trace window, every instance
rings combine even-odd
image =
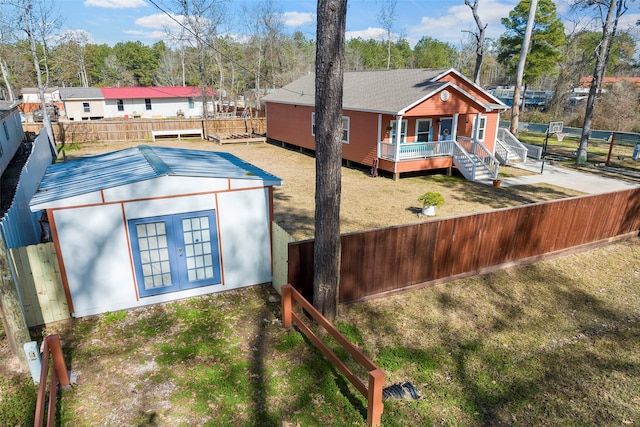
[[[393,120],[391,121],[391,125],[390,138],[392,143],[395,143],[397,139],[396,140],[397,128],[397,120]],[[407,121],[406,120],[402,120],[401,130],[400,135],[400,142],[402,143],[406,142]]]
[[[215,210],[193,213],[129,220],[129,229],[131,240],[131,246],[139,295],[142,297],[221,283],[220,265]]]
[[[91,112],[90,105],[88,102],[84,102],[82,103],[83,107],[83,111],[86,113],[90,113]]]
[[[151,101],[151,99],[147,99],[149,98],[145,99],[145,106],[146,110],[152,110]]]
[[[190,97],[189,99],[188,97],[188,108],[191,109],[195,108],[194,99]]]
[[[343,116],[342,119],[343,132],[342,133],[342,142],[345,143],[349,143],[350,129],[350,118],[347,116]],[[312,127],[311,132],[314,137],[315,135],[315,112],[312,112],[311,129]]]
[[[8,141],[9,139],[10,141],[10,137],[8,127],[6,122],[4,121],[2,122],[5,135]]]
[[[350,118],[347,116],[343,116],[342,119],[343,132],[342,133],[342,142],[347,143],[349,143],[350,123]]]
[[[122,99],[118,99],[117,102],[117,110],[121,112],[125,111],[124,110],[124,104]]]
[[[418,119],[416,122],[416,142],[427,142],[431,140],[431,119]]]
[[[480,141],[484,141],[486,126],[486,118],[485,116],[481,116],[475,120],[474,123],[474,133],[473,133],[476,137],[476,139]]]

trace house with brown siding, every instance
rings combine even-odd
[[[496,178],[500,161],[495,157],[500,113],[509,107],[454,69],[404,69],[380,71],[348,72],[344,74],[343,113],[343,159],[389,172],[397,179],[403,173],[457,167],[466,178],[474,181]],[[314,122],[315,88],[315,74],[309,74],[263,98],[266,105],[268,139],[312,150],[315,148]]]

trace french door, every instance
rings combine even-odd
[[[208,211],[128,220],[134,266],[139,295],[142,297],[221,283],[220,262],[215,211]]]

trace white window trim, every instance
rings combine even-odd
[[[342,135],[344,136],[345,129],[346,131],[346,141],[344,138],[340,138],[342,142],[348,144],[350,139],[350,117],[348,116],[342,116],[343,126],[343,130]],[[311,132],[312,136],[315,136],[315,112],[312,112],[311,125]],[[346,120],[346,130],[345,128],[345,119]]]
[[[342,142],[348,144],[350,139],[350,117],[348,116],[342,116],[343,131],[342,132],[343,137]],[[344,139],[345,131],[346,131],[346,139]],[[346,130],[345,128],[345,120],[346,122]]]
[[[418,119],[416,120],[415,131],[415,142],[418,142],[419,127],[419,123],[424,122],[428,122],[429,124],[429,130],[428,135],[427,142],[430,142],[432,140],[433,132],[433,124],[432,119]]]
[[[405,143],[406,141],[408,125],[408,120],[403,119],[401,125],[400,135],[401,137],[400,143]],[[396,141],[395,129],[397,129],[397,120],[392,120],[391,122],[390,139],[391,143],[395,143]],[[404,128],[404,133],[403,131]]]
[[[485,140],[487,124],[487,116],[483,116],[481,115],[474,120],[473,132],[472,133],[477,140],[479,141],[483,141]],[[480,132],[482,132],[482,138],[479,137]],[[483,121],[484,119],[484,125],[480,126]]]

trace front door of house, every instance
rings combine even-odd
[[[221,283],[220,263],[215,210],[174,215],[129,220],[129,226],[132,254],[138,287],[138,292],[141,297]]]
[[[440,120],[439,127],[439,140],[441,141],[452,140],[452,136],[453,118],[444,118]]]

